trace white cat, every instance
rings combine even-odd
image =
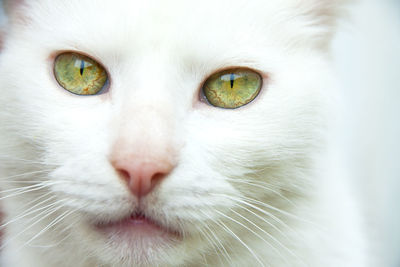
[[[367,254],[359,209],[340,165],[331,161],[330,142],[331,107],[335,108],[334,89],[329,66],[329,47],[336,19],[344,1],[320,0],[218,0],[188,1],[64,0],[6,1],[9,22],[3,37],[0,61],[0,133],[2,205],[5,213],[2,266],[24,267],[77,266],[259,266],[362,267],[367,265]]]

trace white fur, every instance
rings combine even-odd
[[[80,0],[59,1],[35,0],[24,6],[10,8],[10,24],[6,34],[0,60],[0,107],[1,186],[4,191],[31,185],[37,190],[9,197],[11,191],[3,193],[6,221],[16,220],[6,226],[3,266],[31,267],[66,266],[266,266],[276,267],[291,266],[366,267],[365,247],[358,207],[341,168],[332,165],[328,143],[329,138],[330,106],[333,96],[327,51],[340,1],[294,0],[247,1],[241,0],[168,1]],[[170,142],[178,154],[178,166],[143,202],[148,212],[187,234],[183,242],[170,248],[160,247],[141,256],[128,247],[109,243],[89,226],[89,221],[121,218],[132,212],[137,201],[118,177],[108,159],[114,143],[122,138],[140,139],[153,134],[161,122],[167,134],[159,136]],[[249,105],[233,110],[218,109],[199,101],[199,91],[203,81],[217,70],[232,66],[242,66],[257,70],[264,75],[264,84],[261,94]],[[52,71],[54,57],[61,51],[73,50],[89,55],[105,65],[111,79],[109,92],[92,97],[79,97],[66,92],[55,81]],[[45,228],[62,214],[68,214],[49,229]],[[24,218],[17,218],[32,207],[33,212]],[[36,210],[56,202],[47,209]]]

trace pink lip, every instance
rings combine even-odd
[[[163,243],[166,241],[176,241],[180,239],[180,235],[178,233],[147,217],[142,215],[136,215],[136,214],[118,221],[105,224],[99,224],[95,226],[99,230],[109,238],[122,243],[126,242],[133,243],[146,241],[146,243],[152,243],[156,244],[161,242]]]

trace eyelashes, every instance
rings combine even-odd
[[[238,67],[217,72],[208,77],[201,89],[202,99],[212,107],[228,109],[234,109],[248,104],[254,100],[259,94],[262,88],[263,80],[259,73],[251,69]],[[54,64],[54,75],[59,85],[66,90],[77,95],[97,95],[101,93],[109,80],[108,74],[103,66],[95,60],[87,56],[73,52],[60,53],[55,59]]]

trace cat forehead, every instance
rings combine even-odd
[[[241,22],[247,23],[257,21],[258,23],[267,20],[271,15],[276,14],[277,9],[284,9],[285,6],[291,6],[285,3],[293,0],[271,0],[267,1],[257,0],[250,1],[238,0],[219,0],[215,1],[207,0],[200,1],[188,0],[172,0],[166,1],[160,0],[138,1],[116,0],[112,1],[102,0],[93,1],[87,0],[80,0],[58,1],[56,2],[48,0],[34,0],[30,6],[33,12],[38,12],[41,16],[46,15],[54,20],[55,15],[60,19],[70,18],[88,22],[91,20],[96,23],[107,22],[111,23],[120,22],[124,22],[130,27],[138,23],[147,23],[149,27],[157,26],[158,29],[163,26],[168,27],[171,23],[176,27],[182,27],[186,24],[175,25],[179,22],[193,23],[198,22],[205,26],[209,24],[219,22],[218,24],[225,25],[232,23],[237,26]]]
[[[31,19],[31,26],[47,35],[64,42],[81,42],[83,46],[109,47],[115,50],[153,49],[171,45],[185,48],[203,46],[212,48],[218,46],[228,48],[233,46],[240,49],[241,45],[248,47],[252,45],[270,45],[276,43],[281,47],[283,42],[293,39],[295,35],[301,35],[298,24],[292,23],[294,16],[297,20],[292,0],[278,0],[263,1],[259,0],[247,1],[242,0],[196,1],[170,0],[171,1],[153,0],[149,1],[103,0],[92,1],[88,0],[73,0],[56,2],[48,0],[36,0],[26,11]]]

